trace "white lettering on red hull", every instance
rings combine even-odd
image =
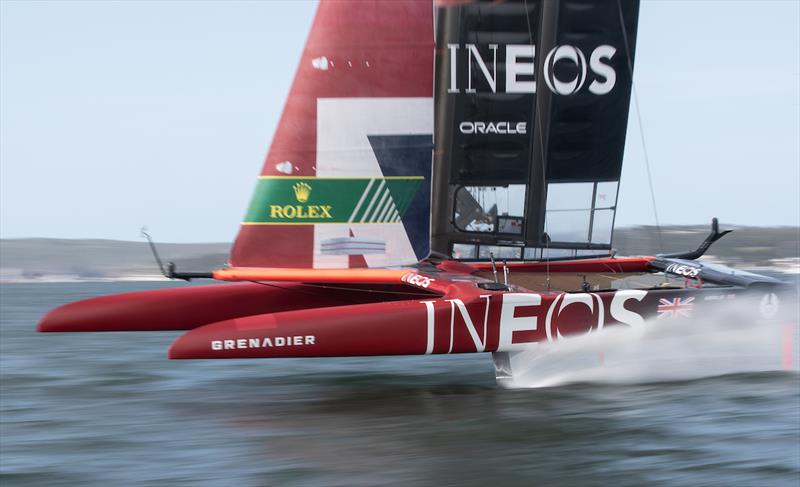
[[[591,333],[593,328],[601,330],[604,324],[604,307],[601,298],[597,294],[591,293],[575,293],[573,294],[564,294],[560,295],[554,300],[547,313],[546,320],[546,331],[547,337],[550,342],[554,341],[553,330],[553,315],[555,311],[556,319],[566,307],[572,304],[582,304],[588,307],[593,316],[596,316],[596,326],[590,327],[587,333]],[[559,339],[563,338],[559,330],[555,326],[555,336]],[[598,303],[596,312],[595,313],[594,301]]]
[[[426,349],[425,354],[431,354],[433,350],[435,331],[434,327],[435,323],[434,310],[434,305],[435,301],[422,301],[420,302],[426,306],[427,314],[427,326]]]
[[[408,273],[401,276],[401,281],[416,286],[424,288],[428,288],[435,279],[430,277],[415,273]]]
[[[462,300],[458,299],[445,300],[451,304],[450,337],[450,345],[447,353],[452,353],[453,348],[453,344],[455,316],[455,309],[458,308],[460,314],[474,343],[477,352],[482,352],[485,350],[487,335],[488,317],[490,302],[490,295],[482,295],[479,297],[486,300],[483,328],[483,340],[479,336],[467,309]]]
[[[265,337],[260,338],[213,340],[210,343],[211,349],[215,351],[226,350],[247,349],[268,348],[290,346],[303,346],[314,345],[316,340],[315,335],[296,335],[294,336]]]
[[[559,317],[567,307],[581,305],[589,310],[588,333],[604,329],[606,318],[606,307],[601,296],[595,293],[576,293],[560,294],[546,304],[546,309],[542,309],[542,295],[534,293],[507,293],[500,295],[480,295],[485,301],[483,312],[483,335],[479,335],[479,330],[467,306],[460,298],[443,300],[450,306],[449,347],[445,353],[452,353],[454,349],[456,313],[457,310],[471,339],[475,352],[486,352],[490,334],[496,333],[497,341],[496,351],[515,351],[522,350],[539,340],[555,341],[564,337],[558,328]],[[645,290],[622,290],[614,293],[608,310],[611,321],[637,328],[645,323],[643,315],[625,308],[626,302],[630,300],[641,302],[647,294]],[[427,319],[426,354],[433,353],[436,336],[435,315],[437,300],[419,301],[425,305]],[[490,325],[489,320],[490,303],[493,297],[501,299],[499,322]],[[539,333],[539,316],[544,318],[545,333]],[[460,349],[455,351],[465,351],[463,341]],[[534,308],[527,312],[522,308]],[[477,307],[473,305],[473,314]]]
[[[645,324],[644,318],[638,313],[629,310],[625,308],[625,302],[632,299],[641,302],[647,294],[647,291],[641,290],[622,290],[615,293],[610,306],[610,312],[612,319],[620,323],[636,328]]]
[[[538,330],[538,318],[535,316],[519,317],[515,316],[517,308],[534,306],[538,307],[541,303],[541,295],[537,294],[516,293],[512,294],[504,294],[502,297],[503,301],[500,320],[498,351],[511,351],[524,349],[532,341],[514,341],[514,332],[532,332]]]

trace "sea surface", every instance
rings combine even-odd
[[[0,486],[232,485],[327,486],[437,485],[656,486],[800,486],[800,376],[796,371],[748,369],[745,358],[738,372],[720,375],[688,362],[692,377],[667,379],[645,367],[638,374],[580,380],[581,375],[543,387],[509,390],[496,387],[489,354],[429,357],[228,361],[168,361],[165,351],[180,332],[77,334],[36,334],[34,325],[48,309],[77,299],[119,292],[186,284],[160,283],[3,284],[0,323]]]

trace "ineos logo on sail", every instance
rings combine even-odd
[[[487,44],[491,59],[484,59],[475,44],[465,44],[462,51],[460,44],[448,44],[450,85],[447,93],[462,93],[458,84],[457,71],[459,59],[459,52],[464,52],[460,56],[467,64],[467,86],[464,92],[476,94],[477,90],[473,83],[473,66],[477,66],[492,93],[536,93],[536,81],[531,79],[535,74],[536,45],[511,44],[505,45],[505,85],[498,88],[497,79],[497,58],[498,44]],[[611,92],[616,82],[616,72],[608,62],[615,54],[617,49],[609,45],[600,45],[590,53],[588,63],[585,54],[577,47],[570,45],[559,45],[550,50],[545,56],[544,71],[545,83],[552,92],[559,95],[571,95],[581,90],[586,83],[590,71],[593,77],[588,86],[589,92],[596,95],[605,95]],[[559,61],[573,64],[577,72],[572,79],[559,79],[556,74],[556,65]]]

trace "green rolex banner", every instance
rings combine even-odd
[[[288,177],[278,176],[262,176],[259,180],[256,190],[244,220],[243,224],[308,224],[331,223],[395,223],[400,221],[424,179],[423,176],[363,178]]]

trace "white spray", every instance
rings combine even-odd
[[[690,379],[734,373],[781,370],[798,370],[798,353],[800,342],[796,314],[789,320],[764,320],[756,315],[752,301],[728,302],[711,313],[686,319],[680,318],[650,319],[638,327],[614,326],[591,334],[563,339],[553,343],[533,345],[531,349],[511,355],[512,381],[506,381],[503,385],[509,387],[545,387],[577,382],[595,382],[628,383]],[[781,304],[789,309],[798,310],[798,300]]]

